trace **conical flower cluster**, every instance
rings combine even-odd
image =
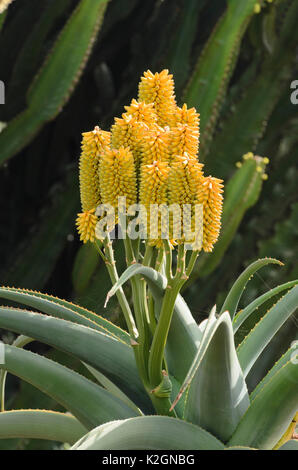
[[[168,235],[172,244],[188,243],[196,238],[196,204],[203,208],[201,227],[203,227],[202,246],[205,251],[211,251],[219,236],[223,196],[222,181],[203,174],[203,165],[198,161],[199,141],[199,115],[194,108],[188,108],[186,104],[179,108],[176,103],[173,78],[166,69],[156,74],[148,70],[140,79],[138,99],[133,99],[120,118],[116,118],[110,132],[105,132],[96,127],[93,131],[83,134],[82,151],[80,162],[80,178],[82,211],[77,220],[78,229],[82,241],[95,241],[96,209],[100,203],[112,205],[116,210],[116,222],[119,197],[126,197],[126,208],[138,201],[145,210],[140,219],[146,227],[150,244],[160,247],[166,231],[169,225]],[[161,206],[168,206],[170,215],[167,220],[162,215],[163,211]],[[193,249],[198,250],[202,247],[192,242]],[[176,225],[180,225],[181,235],[177,235]],[[146,212],[147,218],[143,220]]]
[[[0,14],[1,14],[6,10],[10,3],[12,3],[13,0],[0,0]]]
[[[95,208],[99,205],[101,199],[100,196],[99,181],[98,174],[100,157],[104,150],[110,146],[110,133],[103,131],[98,127],[96,126],[93,131],[83,133],[82,146],[81,145],[82,151],[80,161],[80,180],[81,200],[82,210],[85,211]]]
[[[99,177],[101,198],[103,204],[109,204],[117,210],[119,197],[126,197],[126,203],[127,207],[137,202],[136,174],[133,155],[129,148],[120,147],[119,149],[106,150],[102,155],[99,170]]]
[[[141,214],[141,223],[145,226],[147,235],[149,234],[149,244],[158,246],[162,246],[162,240],[161,235],[166,231],[167,227],[162,225],[166,219],[163,216],[163,212],[168,201],[167,195],[168,179],[170,168],[167,162],[159,161],[155,161],[151,164],[147,165],[142,165],[140,187],[140,204],[144,205],[145,214]]]

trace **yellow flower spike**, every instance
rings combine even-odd
[[[84,243],[88,242],[86,241],[94,242],[96,237],[95,236],[95,229],[98,219],[96,215],[95,214],[95,208],[92,209],[78,214],[76,221],[78,232],[80,236],[80,240]]]
[[[141,148],[141,160],[142,164],[147,165],[151,165],[155,161],[165,162],[169,162],[170,158],[170,147],[171,135],[169,127],[163,128],[159,126],[155,125],[144,136],[143,142]]]
[[[157,123],[161,126],[171,126],[175,124],[176,102],[175,98],[173,77],[166,69],[158,73],[153,74],[149,69],[142,77],[139,86],[139,101],[143,101],[146,103],[153,103],[158,119]]]
[[[198,114],[196,110],[194,107],[187,109],[187,104],[183,104],[182,108],[178,107],[176,109],[176,123],[185,124],[186,124],[195,128],[199,129],[200,117],[199,112]]]
[[[93,131],[83,133],[82,148],[79,167],[80,190],[82,210],[85,212],[97,207],[100,202],[100,193],[98,175],[98,170],[100,158],[105,149],[109,147],[110,143],[110,133],[102,130],[97,126],[96,126]]]
[[[131,102],[130,106],[126,106],[124,107],[126,111],[125,115],[131,115],[136,121],[140,121],[144,123],[148,126],[150,126],[154,125],[157,121],[157,116],[154,108],[154,104],[150,103],[146,104],[144,101],[140,102],[133,99]]]
[[[188,155],[194,159],[197,159],[199,144],[199,131],[195,128],[186,124],[178,124],[176,127],[172,128],[171,133],[172,138],[171,141],[171,156],[173,157],[176,155],[182,155],[186,152]]]
[[[203,180],[203,173],[202,171],[203,165],[186,153],[182,156],[175,156],[171,164],[171,168],[169,176],[169,204],[178,204],[181,210],[180,214],[183,215],[182,208],[182,204],[190,204],[193,205],[189,214],[190,219],[188,222],[189,228],[194,229],[194,205],[198,192]],[[174,222],[172,221],[176,220],[176,224],[179,222],[182,231],[184,227],[181,220],[178,219],[178,214],[174,214],[171,218],[171,226]],[[171,228],[171,233],[173,233],[179,228],[176,226]],[[182,238],[178,241],[181,243],[185,240]],[[184,217],[186,217],[186,212],[184,212]]]
[[[141,144],[143,140],[145,133],[148,129],[147,125],[137,120],[131,115],[124,113],[121,118],[115,118],[115,122],[111,128],[111,142],[112,148],[118,149],[122,147],[125,148],[129,148],[133,155],[135,163],[138,164],[140,159],[140,152]]]
[[[147,216],[146,220],[141,214],[141,221],[147,226],[147,233],[149,240],[149,244],[156,246],[162,246],[161,233],[162,233],[161,220],[161,215],[157,213],[158,209],[151,206],[154,205],[158,205],[167,204],[167,186],[169,171],[170,169],[167,162],[154,161],[151,165],[141,165],[140,199],[140,203],[144,206],[147,212]],[[150,230],[152,223],[157,229],[157,236],[153,238],[150,237]],[[153,224],[156,219],[157,220],[157,224]]]
[[[205,252],[211,252],[218,238],[221,226],[221,218],[223,199],[223,181],[219,179],[209,176],[210,177],[205,177],[203,183],[200,188],[197,197],[197,202],[203,205],[203,248]]]
[[[261,12],[261,8],[260,4],[256,3],[254,6],[254,12],[255,14],[259,14]]]
[[[120,147],[119,149],[106,150],[101,159],[99,169],[100,191],[102,203],[111,205],[117,209],[118,207],[118,197],[126,197],[126,207],[135,203],[137,199],[136,180],[136,174],[133,155],[129,148]]]

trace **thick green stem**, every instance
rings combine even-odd
[[[151,260],[153,255],[154,247],[149,245],[150,244],[146,244],[145,252],[143,261],[143,265],[146,266],[150,266]]]
[[[139,372],[145,385],[148,381],[148,373],[147,369],[149,350],[149,338],[150,332],[147,321],[148,315],[148,311],[146,311],[146,292],[143,287],[142,282],[139,276],[131,278],[132,295],[136,322],[139,334],[138,341],[138,345],[134,347],[138,359],[137,364],[138,362]],[[126,237],[124,240],[124,244],[128,266],[136,263],[130,239]]]
[[[161,269],[164,257],[164,249],[162,248],[161,247],[158,251],[158,253],[155,264],[155,268],[158,273]]]
[[[153,339],[149,359],[149,378],[151,386],[155,387],[162,381],[162,367],[164,359],[164,353],[175,304],[178,295],[181,288],[188,278],[185,272],[185,263],[186,253],[184,245],[179,245],[178,249],[177,266],[175,277],[168,278],[168,283],[162,304],[159,318]]]

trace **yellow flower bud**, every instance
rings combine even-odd
[[[118,149],[107,150],[103,155],[100,162],[99,172],[100,188],[101,199],[103,204],[109,204],[117,209],[118,205],[118,197],[126,197],[126,207],[135,203],[137,199],[136,180],[136,175],[133,155],[129,148],[121,147]]]
[[[131,115],[124,113],[121,118],[115,118],[115,122],[111,129],[111,142],[112,148],[118,149],[122,147],[125,148],[129,148],[133,155],[134,159],[136,165],[138,165],[140,158],[140,150],[141,146],[147,126],[143,123],[136,120],[136,118]]]
[[[203,248],[205,252],[211,252],[218,238],[221,226],[221,218],[223,199],[223,187],[222,180],[210,176],[204,178],[203,182],[199,189],[197,197],[197,202],[203,205]]]
[[[13,0],[0,0],[0,14],[1,14],[6,10],[10,3],[12,3]]]
[[[186,152],[188,156],[197,159],[199,143],[199,131],[195,128],[186,124],[178,124],[176,127],[172,128],[171,133],[172,138],[171,143],[171,154],[172,158],[178,155],[182,155]]]
[[[148,126],[150,126],[154,125],[157,121],[157,116],[155,112],[154,105],[155,104],[151,103],[146,104],[144,101],[140,102],[133,99],[131,102],[130,106],[126,106],[124,107],[126,111],[125,115],[131,115],[136,121],[140,121],[144,123]]]
[[[157,123],[161,126],[172,126],[175,122],[176,101],[174,91],[174,82],[171,74],[166,69],[161,72],[153,74],[150,70],[144,73],[139,84],[139,101],[143,101],[146,103],[153,103],[158,119]]]
[[[80,236],[80,240],[84,243],[88,241],[92,242],[92,244],[95,240],[95,229],[98,219],[96,215],[95,214],[95,208],[92,209],[78,214],[76,221],[78,232]]]
[[[169,162],[170,156],[170,144],[171,134],[169,128],[163,128],[159,126],[155,125],[152,129],[145,134],[141,149],[141,158],[142,164],[147,165],[151,165],[154,161]]]
[[[198,191],[203,179],[202,164],[192,158],[186,153],[182,156],[175,156],[171,164],[171,169],[169,177],[169,203],[188,204],[193,203],[197,195]]]
[[[141,213],[141,221],[147,228],[147,232],[149,240],[149,244],[157,246],[162,246],[161,236],[162,230],[165,228],[161,226],[162,218],[158,208],[152,205],[158,205],[167,204],[167,186],[169,171],[170,169],[167,162],[154,161],[151,165],[142,165],[141,168],[140,197],[140,202],[145,208],[147,212],[146,217]],[[150,238],[150,231],[152,233],[152,229],[156,229],[156,236]]]
[[[254,158],[254,154],[251,152],[249,152],[243,155],[243,159],[246,160],[252,159]]]
[[[102,130],[98,127],[95,127],[94,131],[83,133],[82,147],[82,151],[80,159],[80,172],[79,176],[80,180],[80,189],[82,209],[84,212],[97,207],[100,202],[100,195],[98,173],[98,168],[101,154],[103,153],[105,149],[109,147],[110,143],[110,133]]]

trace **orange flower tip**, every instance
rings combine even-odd
[[[144,101],[147,103],[153,103],[157,118],[157,123],[163,126],[167,125],[172,126],[175,121],[175,113],[176,103],[174,91],[174,84],[173,77],[167,69],[157,72],[154,74],[149,70],[144,73],[139,84],[139,101]]]

